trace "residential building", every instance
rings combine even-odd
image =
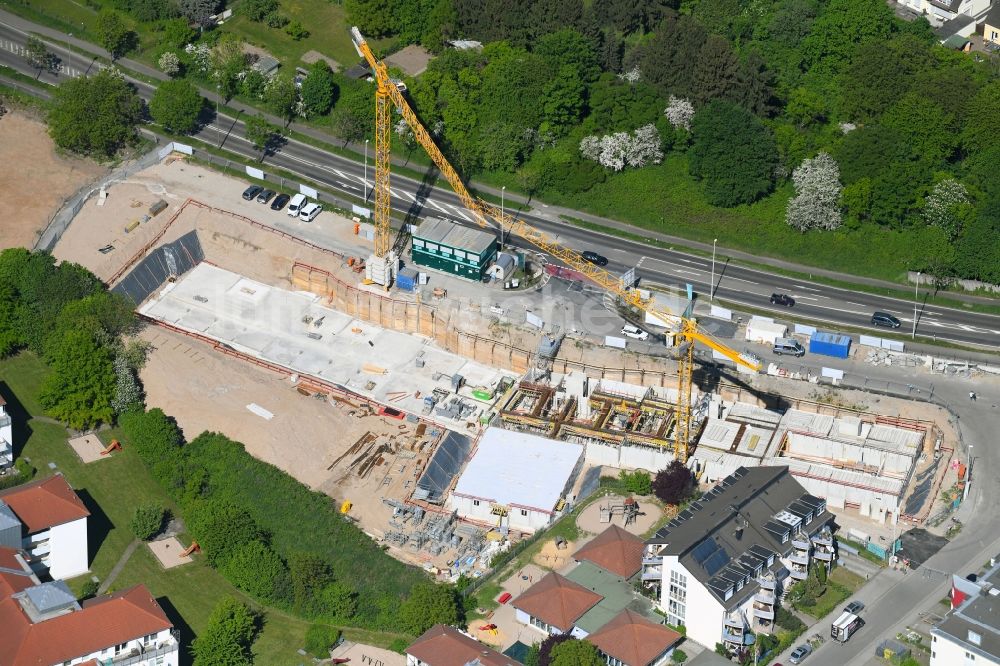
[[[662,616],[656,614],[651,603],[635,591],[633,581],[637,579],[642,565],[643,541],[616,526],[611,526],[575,553],[573,559],[579,563],[563,575],[552,571],[511,602],[518,621],[537,630],[543,635],[566,634],[589,641],[596,646],[610,666],[659,666],[667,662],[683,636],[664,625]]]
[[[989,569],[981,576],[974,579],[954,575],[950,596],[952,609],[942,622],[932,628],[931,657],[930,666],[1000,666],[1000,562],[993,558]]]
[[[567,496],[583,464],[583,445],[547,439],[539,436],[491,427],[482,435],[448,499],[448,503],[462,519],[480,524],[528,533],[547,526],[568,507]]]
[[[696,501],[647,541],[643,564],[642,581],[658,599],[658,606],[666,615],[669,624],[686,626],[688,637],[710,648],[721,641],[735,653],[755,643],[754,633],[772,633],[778,603],[790,584],[806,578],[811,564],[831,567],[836,552],[831,528],[832,518],[825,501],[807,493],[786,467],[771,467],[739,468]]]
[[[89,511],[60,473],[50,477],[19,486],[0,492],[0,546],[22,548],[28,555],[31,566],[39,573],[45,572],[54,579],[67,579],[88,572],[88,543],[87,520]]]
[[[990,9],[991,0],[900,0],[901,5],[917,13],[922,14],[931,22],[932,26],[938,27],[945,23],[962,15],[969,17],[974,24],[984,19]]]
[[[74,666],[78,664],[113,664],[117,666],[179,666],[179,637],[172,624],[146,588],[141,585],[79,603],[63,581],[40,583],[28,564],[25,554],[15,549],[0,547],[0,660],[2,666]]]
[[[0,473],[13,465],[13,437],[12,420],[6,410],[6,403],[3,397],[0,395]]]
[[[412,234],[411,250],[413,263],[476,281],[481,281],[487,269],[496,257],[498,245],[496,235],[478,229],[462,226],[448,220],[439,218],[426,218]]]
[[[468,666],[472,664],[479,666],[520,666],[516,660],[499,653],[453,627],[438,624],[428,630],[406,649],[406,666]]]
[[[1000,45],[1000,2],[994,2],[990,10],[985,17],[983,24],[983,35],[984,41],[994,44]]]

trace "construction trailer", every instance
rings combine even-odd
[[[494,234],[478,229],[461,226],[443,218],[428,218],[423,221],[412,235],[411,248],[413,263],[475,281],[482,281],[490,265],[495,261],[497,254],[497,239]]]

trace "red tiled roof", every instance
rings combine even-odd
[[[569,631],[578,619],[602,600],[602,596],[554,572],[550,572],[518,597],[511,604],[515,607],[546,623],[563,631]]]
[[[0,500],[6,503],[26,527],[30,535],[57,525],[65,524],[90,515],[87,509],[62,475],[58,474],[51,477],[0,492]]]
[[[592,643],[603,653],[621,661],[627,666],[647,666],[681,639],[681,634],[662,625],[654,623],[648,619],[630,610],[626,609],[597,631],[587,636],[586,640]]]
[[[5,547],[0,547],[0,600],[37,584],[37,580],[33,576],[31,570],[17,558],[18,550],[13,548]]]
[[[643,551],[645,544],[643,540],[616,525],[612,525],[576,552],[574,558],[578,560],[586,560],[610,572],[627,579],[638,573],[641,568]]]
[[[519,666],[518,662],[496,651],[451,627],[439,624],[428,630],[405,650],[408,654],[431,666],[464,666],[478,658],[481,666]]]
[[[20,570],[23,568],[22,565],[16,556],[19,552],[17,548],[4,547],[0,547],[0,568],[7,568]]]
[[[0,663],[4,666],[33,666],[63,662],[171,628],[172,625],[144,585],[138,585],[121,592],[86,602],[82,609],[32,624],[16,600],[8,597],[0,602],[0,626],[5,631],[0,645]]]

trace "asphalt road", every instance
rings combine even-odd
[[[826,325],[830,328],[845,326],[871,329],[874,336],[886,329],[875,329],[870,323],[872,311],[885,311],[897,316],[903,324],[896,334],[907,334],[913,330],[914,302],[790,278],[727,263],[721,256],[715,264],[715,298],[729,305],[744,306]],[[594,249],[609,258],[608,270],[618,274],[634,267],[642,283],[683,290],[688,282],[703,299],[710,293],[713,273],[711,258],[665,249],[575,226],[558,219],[541,207],[519,213],[525,221],[559,239],[565,245],[579,250]],[[371,190],[374,167],[291,139],[263,160],[262,168],[274,167],[295,173],[328,189],[359,201]],[[922,304],[926,291],[917,294],[916,337],[1000,349],[1000,316]],[[442,216],[463,224],[473,224],[473,219],[454,193],[399,175],[392,176],[392,205],[401,215]],[[245,138],[243,121],[220,114],[207,123],[194,137],[255,161],[261,156]],[[0,63],[31,75],[37,74],[18,52],[27,35],[12,27],[0,22]],[[63,70],[57,75],[41,73],[40,80],[55,84],[69,77],[92,71],[98,64],[50,43],[48,48],[60,58]],[[797,301],[793,309],[770,305],[769,296],[773,291],[791,295]],[[152,95],[153,87],[141,81],[131,80],[145,99]]]

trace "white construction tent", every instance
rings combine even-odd
[[[747,324],[745,339],[750,342],[755,342],[769,344],[773,345],[778,338],[786,337],[788,329],[786,325],[781,324],[774,322],[771,318],[753,316]]]

